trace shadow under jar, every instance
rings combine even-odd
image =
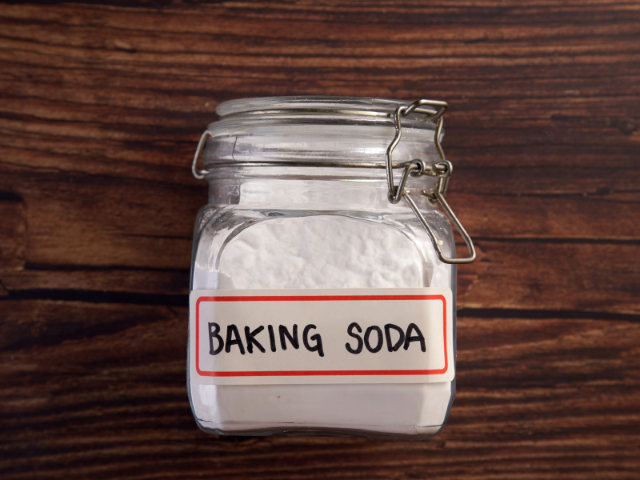
[[[298,434],[360,434],[372,436],[431,436],[438,433],[446,421],[455,393],[455,334],[456,264],[474,260],[473,245],[443,200],[451,168],[439,146],[445,102],[418,101],[413,104],[392,100],[332,97],[277,97],[230,101],[218,106],[219,121],[212,123],[202,137],[193,165],[194,175],[209,182],[209,202],[200,210],[195,226],[191,281],[188,357],[188,391],[197,426],[210,433],[239,435]],[[472,257],[456,260],[451,224],[437,206],[444,206],[470,247]]]

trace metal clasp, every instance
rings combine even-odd
[[[198,168],[198,165],[206,144],[207,140],[213,136],[207,129],[202,135],[197,146],[196,152],[195,152],[192,164],[192,173],[195,178],[200,180],[204,179],[205,175],[209,173],[207,170]]]
[[[446,159],[440,141],[443,124],[443,116],[449,106],[446,102],[421,99],[408,106],[400,106],[395,110],[394,119],[396,133],[386,152],[386,167],[388,186],[388,199],[393,204],[397,204],[401,198],[405,199],[414,213],[428,233],[441,261],[448,264],[463,264],[472,263],[476,258],[476,252],[472,240],[446,201],[445,196],[453,168],[452,164]],[[438,177],[435,190],[420,192],[429,199],[429,203],[434,206],[440,205],[462,236],[470,253],[470,257],[462,258],[449,258],[444,255],[434,232],[405,188],[409,175],[417,177],[424,175]],[[402,135],[401,118],[405,117],[412,113],[418,113],[430,116],[426,120],[436,123],[434,142],[441,161],[429,166],[423,160],[415,159],[400,165],[405,167],[402,177],[398,186],[394,185],[392,154]]]

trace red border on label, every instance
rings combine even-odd
[[[343,376],[354,375],[437,375],[446,373],[448,369],[447,338],[446,329],[447,311],[446,298],[442,295],[335,295],[331,296],[218,296],[200,297],[196,302],[196,370],[201,376],[222,377],[276,376]],[[364,300],[380,300],[387,301],[410,300],[441,300],[443,304],[443,322],[444,356],[445,365],[443,369],[423,370],[321,370],[299,371],[229,371],[225,372],[203,371],[199,369],[199,307],[201,302],[230,302],[253,301],[362,301]]]

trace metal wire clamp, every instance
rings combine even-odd
[[[441,261],[448,264],[463,264],[472,263],[476,258],[476,252],[472,240],[446,201],[445,196],[453,166],[445,157],[440,141],[443,124],[443,116],[449,106],[446,102],[421,99],[408,106],[400,106],[395,110],[394,119],[396,133],[386,152],[385,161],[388,185],[388,199],[392,204],[396,204],[403,198],[405,199],[416,216],[429,234],[434,247]],[[431,205],[435,206],[440,205],[462,236],[470,253],[469,257],[461,258],[449,258],[444,255],[434,232],[405,188],[409,175],[416,177],[424,175],[438,177],[436,188],[431,191],[420,192],[427,197]],[[392,154],[402,136],[402,128],[401,119],[412,113],[418,113],[430,116],[426,120],[436,123],[434,142],[441,161],[429,166],[423,160],[415,159],[408,163],[398,186],[394,185]]]
[[[472,263],[476,258],[476,252],[472,240],[444,198],[453,168],[452,164],[445,157],[440,141],[443,125],[443,116],[449,106],[446,102],[421,99],[407,106],[399,106],[393,115],[396,133],[386,152],[385,164],[354,162],[272,161],[220,162],[209,166],[213,168],[248,166],[262,166],[285,167],[299,166],[363,168],[386,168],[389,201],[394,205],[404,198],[429,235],[440,260],[448,264],[463,264]],[[432,206],[440,205],[462,236],[471,255],[464,258],[449,258],[444,255],[434,232],[405,188],[409,176],[418,177],[424,175],[432,176],[438,179],[435,190],[421,192]],[[429,116],[424,120],[436,123],[434,142],[441,161],[429,166],[425,161],[417,159],[393,165],[392,154],[402,137],[402,128],[401,119],[412,113],[422,114]],[[192,174],[197,179],[204,179],[210,170],[200,168],[199,164],[207,142],[214,135],[208,130],[201,135],[192,163]],[[405,168],[399,184],[395,187],[393,168]],[[291,112],[287,111],[273,112],[278,114],[297,113],[305,113],[318,114],[322,111],[297,109]],[[389,118],[389,114],[378,112],[369,112],[370,114]],[[353,112],[336,110],[332,114],[353,114]]]
[[[208,172],[207,170],[201,169],[198,166],[201,157],[208,139],[214,136],[207,130],[202,134],[196,149],[196,150],[192,164],[192,174],[196,179],[201,180],[205,178],[205,176]]]

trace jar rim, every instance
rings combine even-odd
[[[318,163],[324,166],[339,165],[369,166],[383,169],[385,156],[397,130],[397,111],[399,107],[408,106],[408,101],[362,97],[308,96],[267,97],[247,98],[221,103],[216,110],[222,118],[211,123],[201,140],[199,148],[204,147],[203,162],[207,168],[214,166],[239,166],[261,164],[279,164],[307,166]],[[404,140],[395,153],[402,158],[427,158],[429,149],[434,150],[432,138],[424,137],[426,131],[436,132],[436,126],[428,116],[416,110],[403,117]],[[193,168],[197,170],[197,161]]]
[[[299,95],[297,96],[260,97],[238,99],[222,102],[216,109],[216,113],[221,117],[226,117],[238,114],[247,114],[251,112],[282,110],[343,110],[358,111],[364,113],[378,113],[386,117],[393,113],[398,106],[405,106],[411,103],[403,100],[366,97],[327,96],[309,95]]]

